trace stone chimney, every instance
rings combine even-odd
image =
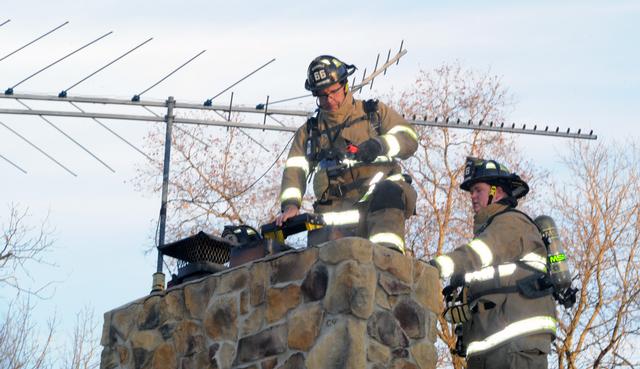
[[[264,369],[381,369],[386,368],[425,369],[436,368],[436,317],[441,311],[440,285],[436,269],[423,262],[360,238],[345,238],[315,247],[282,253],[180,285],[145,297],[105,313],[102,341],[101,369],[227,369],[231,368]]]

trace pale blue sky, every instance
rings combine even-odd
[[[3,90],[62,55],[108,31],[115,31],[110,37],[16,88],[16,92],[55,94],[148,37],[156,38],[147,46],[71,91],[76,95],[131,97],[201,50],[209,50],[187,68],[146,94],[145,98],[164,99],[170,94],[182,101],[201,102],[273,57],[277,61],[236,88],[234,102],[253,105],[269,94],[273,100],[303,94],[304,72],[311,57],[330,52],[362,68],[372,69],[377,52],[395,51],[403,38],[409,54],[382,79],[376,80],[376,93],[408,87],[419,70],[458,60],[466,67],[498,74],[517,100],[508,119],[522,123],[558,125],[595,131],[602,140],[640,138],[638,111],[640,104],[640,47],[640,5],[637,1],[501,2],[362,1],[306,3],[297,1],[279,2],[156,1],[27,1],[14,2],[3,10],[0,21],[13,20],[0,29],[0,56],[5,54],[68,19],[70,24],[38,43],[0,63],[0,86]],[[67,328],[82,305],[91,304],[99,314],[148,293],[155,266],[155,255],[143,257],[159,208],[159,198],[136,193],[129,182],[141,157],[92,123],[76,120],[52,119],[89,146],[118,171],[113,175],[33,117],[0,116],[1,120],[33,139],[80,174],[74,179],[0,127],[0,153],[20,163],[30,174],[24,175],[0,160],[2,205],[14,201],[30,207],[36,218],[51,210],[50,222],[56,227],[56,248],[51,257],[60,267],[37,270],[33,277],[60,280],[54,298],[40,303],[42,315],[55,310],[62,313]],[[554,149],[562,152],[563,140],[551,138],[522,137],[522,150],[539,158],[541,165],[552,168],[557,164]],[[147,130],[147,123],[113,122],[110,126],[140,145]],[[0,107],[15,106],[9,102],[0,100]],[[228,103],[228,94],[218,101]]]

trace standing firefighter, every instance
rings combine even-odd
[[[410,177],[403,175],[397,159],[406,159],[417,150],[417,135],[413,128],[396,112],[376,100],[361,101],[354,98],[348,86],[347,78],[355,72],[355,66],[344,63],[332,56],[323,55],[314,59],[308,68],[305,86],[318,100],[319,109],[295,134],[283,174],[281,193],[281,213],[276,219],[277,226],[299,213],[309,174],[313,174],[313,188],[317,200],[314,204],[314,212],[322,214],[327,227],[309,232],[308,244],[312,245],[332,239],[348,236],[361,236],[404,253],[404,222],[415,210],[416,193],[410,184]]]
[[[460,187],[470,193],[474,213],[474,238],[469,243],[431,261],[439,270],[441,278],[450,278],[451,283],[443,292],[447,297],[448,307],[445,313],[446,318],[457,325],[458,342],[456,349],[458,355],[467,357],[468,369],[491,368],[547,368],[547,356],[556,331],[555,306],[552,296],[553,288],[543,283],[547,274],[547,250],[541,232],[530,217],[515,209],[518,200],[529,192],[528,184],[496,161],[467,158],[463,182]]]

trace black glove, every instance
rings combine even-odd
[[[358,146],[358,150],[355,154],[356,161],[357,160],[369,163],[373,162],[377,157],[383,153],[384,148],[382,143],[376,138],[372,138],[363,142]]]

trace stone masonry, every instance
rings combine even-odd
[[[150,295],[106,313],[101,343],[103,347],[100,369],[227,369],[232,368],[263,369],[430,369],[436,366],[436,317],[441,311],[440,285],[436,270],[426,263],[374,244],[362,238],[344,238],[315,247],[282,253],[174,287],[160,293]]]

